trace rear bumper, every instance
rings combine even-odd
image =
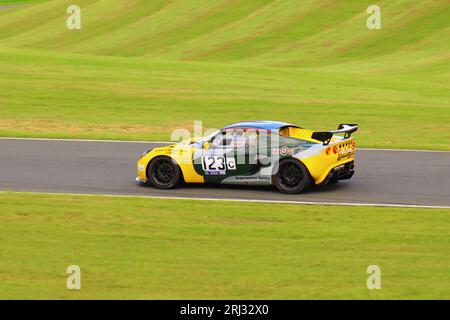
[[[352,178],[355,172],[354,167],[354,161],[352,161],[338,166],[332,169],[329,173],[326,178],[320,185],[325,185],[329,183],[330,182],[335,182],[339,180],[346,180]]]
[[[329,174],[329,179],[334,181],[339,180],[344,180],[349,179],[353,176],[355,172],[354,167],[354,161],[351,162],[347,163],[346,163],[332,169]]]

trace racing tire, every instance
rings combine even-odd
[[[160,156],[152,160],[149,165],[147,169],[147,174],[148,180],[150,184],[157,188],[162,189],[172,189],[178,186],[181,180],[181,171],[179,167],[174,160],[169,157],[164,156]]]
[[[304,165],[299,161],[291,158],[281,160],[276,168],[276,172],[272,178],[273,183],[277,188],[280,192],[288,194],[297,194],[302,192],[311,185],[311,179],[308,171]]]

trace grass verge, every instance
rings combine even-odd
[[[449,230],[450,210],[437,210],[388,208],[257,204],[85,196],[2,193],[0,197],[0,245],[2,256],[0,263],[0,298],[57,299],[289,299],[315,298],[390,299],[449,298],[450,286]],[[82,274],[82,288],[79,292],[66,290],[66,267],[73,264],[80,265]],[[382,290],[371,290],[366,289],[366,267],[373,264],[380,265],[382,272]]]

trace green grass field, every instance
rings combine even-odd
[[[39,195],[6,193],[0,195],[0,226],[2,258],[0,262],[0,298],[63,299],[120,299],[298,299],[302,298],[365,299],[449,299],[450,259],[448,254],[450,210],[415,209],[257,204],[107,197]],[[81,291],[66,290],[66,267],[73,264],[81,266]],[[381,266],[381,290],[368,290],[366,286],[366,268],[373,264]]]
[[[335,129],[338,123],[358,123],[361,128],[357,136],[359,146],[372,147],[450,150],[450,115],[449,46],[448,38],[450,13],[447,1],[426,1],[419,7],[412,1],[381,1],[383,30],[367,31],[365,10],[371,1],[302,1],[276,1],[256,0],[243,2],[186,0],[180,1],[101,1],[81,0],[76,2],[82,8],[82,30],[68,31],[65,25],[67,6],[74,1],[52,0],[0,11],[0,135],[5,136],[142,140],[169,140],[171,131],[181,127],[191,129],[195,120],[202,120],[205,127],[214,128],[245,119],[272,119],[293,122],[313,129],[324,130]]]

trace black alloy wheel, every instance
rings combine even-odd
[[[161,189],[170,189],[174,188],[179,184],[181,175],[180,170],[178,166],[171,158],[167,157],[158,157],[152,160],[148,168],[148,176],[151,183],[154,186]]]
[[[306,168],[302,163],[295,159],[289,158],[280,161],[277,171],[273,177],[273,183],[281,192],[289,194],[295,194],[300,193],[306,189],[311,183],[311,180],[308,172]]]

